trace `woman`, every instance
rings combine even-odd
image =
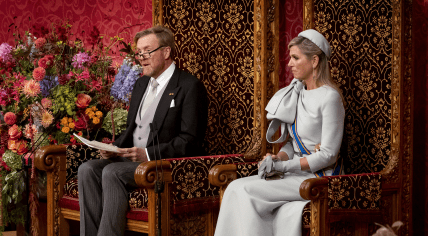
[[[302,32],[288,44],[291,59],[288,64],[295,78],[289,86],[277,92],[267,106],[268,117],[273,119],[266,136],[272,134],[271,130],[279,127],[279,123],[288,123],[282,126],[287,128],[289,135],[288,141],[281,149],[277,155],[266,154],[259,168],[259,175],[235,180],[228,186],[224,194],[216,229],[215,236],[231,235],[235,236],[268,235],[301,235],[301,218],[303,207],[307,202],[299,195],[299,187],[305,179],[312,178],[316,175],[332,175],[335,171],[335,165],[342,139],[344,118],[345,113],[340,92],[330,76],[328,61],[331,51],[328,41],[316,30],[307,30]],[[279,173],[279,177],[275,179],[268,176]]]

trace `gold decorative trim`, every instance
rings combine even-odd
[[[268,78],[266,86],[266,91],[267,97],[266,102],[270,100],[274,94],[279,88],[279,80],[278,76],[279,72],[279,0],[269,0],[267,10],[267,51],[266,49],[267,57],[267,72]],[[266,142],[266,152],[273,153],[277,153],[279,150],[279,144],[273,145]],[[268,123],[266,119],[266,129]],[[267,104],[263,104],[264,108]]]
[[[262,0],[255,0],[254,3],[254,75],[254,126],[252,144],[246,153],[246,157],[253,159],[259,157],[262,153],[266,153],[266,140],[264,139],[266,127],[266,116],[263,105],[266,104],[266,91],[265,93],[266,81],[262,78],[266,78],[266,69],[267,64],[265,51],[266,47],[266,30],[267,24],[264,24],[264,19],[266,19],[266,3]]]
[[[400,82],[401,74],[401,35],[402,25],[401,4],[401,0],[394,0],[392,3],[392,29],[393,33],[392,38],[392,67],[391,90],[391,154],[387,165],[381,174],[387,178],[382,178],[388,183],[398,183],[399,175],[398,171],[401,152],[400,151],[400,142],[401,112],[401,97],[400,88],[401,80]]]
[[[303,30],[311,29],[314,27],[313,14],[313,0],[303,0]]]
[[[153,11],[152,9],[153,15],[153,26],[158,25],[162,25],[163,23],[163,0],[152,0],[152,5]]]

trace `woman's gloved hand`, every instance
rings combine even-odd
[[[274,162],[271,155],[267,155],[265,159],[263,160],[259,166],[258,170],[258,174],[259,178],[264,179],[265,179],[267,174],[271,172],[273,168]]]
[[[285,173],[288,172],[292,172],[301,171],[301,169],[300,158],[295,156],[295,158],[291,160],[285,161],[281,161],[273,162],[273,168],[271,168],[271,171],[277,171]]]

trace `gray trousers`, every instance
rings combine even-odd
[[[100,235],[116,235],[114,236],[124,235],[126,219],[126,212],[128,209],[128,200],[129,192],[137,187],[134,178],[134,173],[140,162],[132,162],[124,158],[115,158],[108,160],[91,160],[84,163],[78,168],[78,187],[80,211],[80,235],[91,236]]]

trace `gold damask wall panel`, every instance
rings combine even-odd
[[[345,130],[348,140],[347,147],[348,157],[344,159],[345,173],[363,173],[378,172],[384,169],[388,162],[391,150],[391,88],[392,66],[392,10],[391,1],[387,0],[368,1],[364,0],[333,1],[329,0],[316,0],[313,5],[314,13],[315,29],[321,32],[329,41],[333,51],[330,62],[332,77],[339,85],[346,102],[346,111]]]
[[[202,81],[207,89],[209,98],[209,121],[204,145],[208,154],[243,153],[249,148],[253,133],[254,113],[254,37],[253,0],[234,1],[230,0],[164,0],[162,6],[163,24],[169,27],[175,34],[177,53],[175,61],[179,67],[188,71]]]

